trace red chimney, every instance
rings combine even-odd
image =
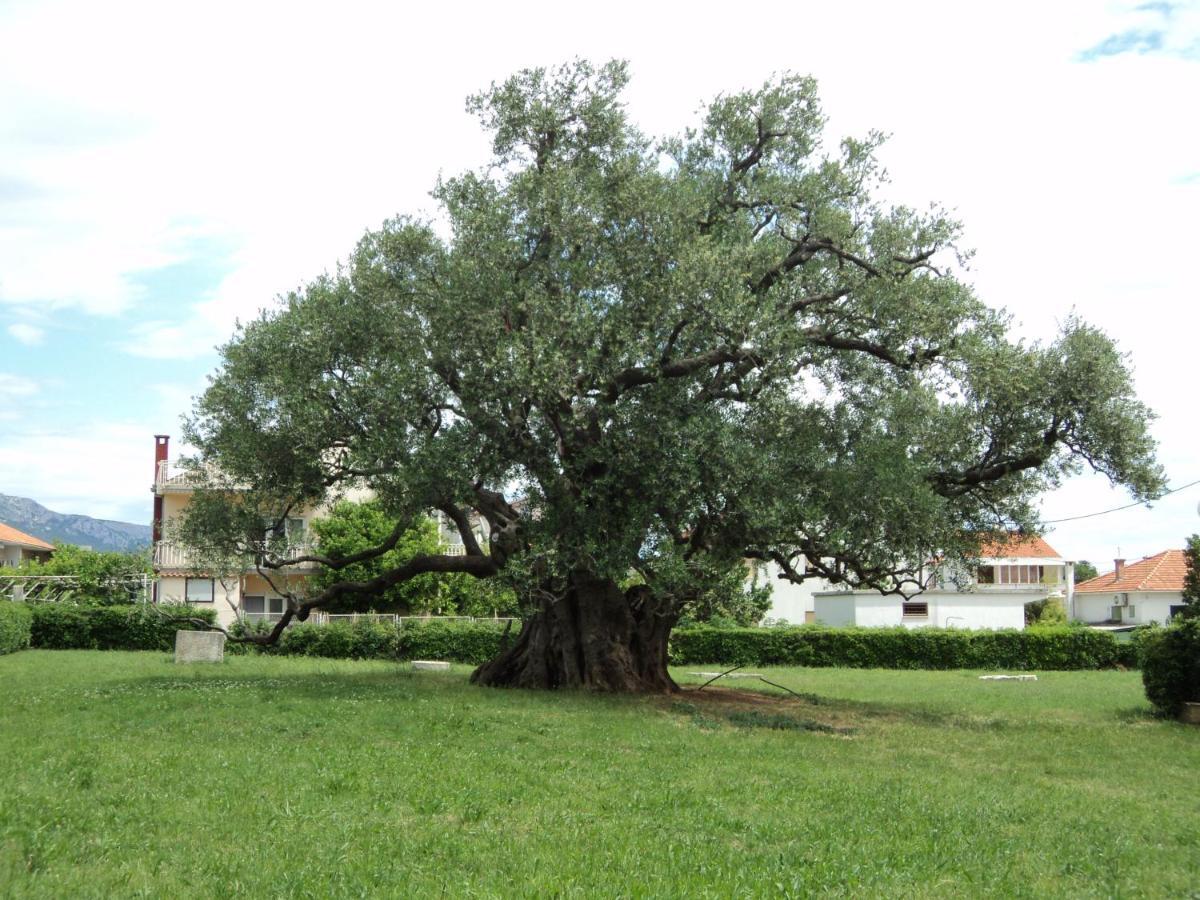
[[[1114,578],[1120,579],[1125,562],[1123,558],[1114,559]]]
[[[163,497],[158,492],[159,477],[165,477],[166,473],[164,470],[168,456],[169,435],[155,435],[155,462],[153,487],[154,497],[152,527],[152,540],[156,543],[162,539]]]

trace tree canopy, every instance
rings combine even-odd
[[[1013,341],[1006,316],[981,303],[965,278],[959,224],[937,207],[920,211],[879,202],[878,133],[824,147],[825,125],[813,79],[791,75],[711,101],[694,130],[656,141],[634,128],[620,99],[628,77],[624,63],[523,71],[469,99],[468,106],[493,137],[491,165],[437,183],[438,221],[398,218],[365,235],[347,261],[240,328],[188,423],[188,438],[228,481],[200,494],[184,531],[194,543],[237,540],[262,512],[324,502],[352,488],[368,488],[394,522],[439,509],[462,531],[466,555],[422,554],[365,581],[341,576],[314,594],[293,596],[280,627],[337,597],[377,592],[421,574],[458,572],[511,584],[524,604],[527,623],[511,651],[476,674],[485,683],[636,689],[667,687],[664,640],[686,604],[749,558],[773,561],[786,575],[883,590],[916,590],[913,568],[933,555],[967,558],[977,552],[980,533],[1037,527],[1033,499],[1086,466],[1148,500],[1164,483],[1125,360],[1104,333],[1073,317],[1048,344]],[[380,545],[347,557],[317,554],[312,558],[339,573],[396,545],[396,530]],[[469,516],[487,521],[490,540],[477,542]]]

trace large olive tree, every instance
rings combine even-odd
[[[367,487],[399,523],[424,510],[439,509],[461,530],[466,555],[422,555],[367,581],[334,580],[318,593],[290,592],[286,614],[270,636],[336,597],[367,596],[419,574],[459,572],[511,583],[524,603],[524,625],[505,651],[474,673],[479,684],[633,691],[669,689],[667,638],[687,602],[748,558],[774,562],[787,578],[813,577],[886,591],[916,590],[913,567],[932,556],[969,558],[981,532],[1036,526],[1032,498],[1085,464],[1146,499],[1162,489],[1144,406],[1136,400],[1121,356],[1099,331],[1074,319],[1046,346],[1009,341],[1004,317],[983,305],[962,278],[957,224],[940,212],[884,206],[878,200],[877,134],[822,150],[823,119],[812,79],[792,76],[711,102],[696,130],[656,143],[633,128],[620,101],[625,65],[575,63],[554,71],[526,70],[468,101],[494,139],[491,166],[440,182],[434,192],[444,214],[436,224],[400,218],[365,236],[344,266],[286,297],[282,305],[239,329],[188,425],[201,459],[241,489],[202,491],[183,530],[192,542],[249,551],[262,516]],[[313,555],[310,560],[337,571],[391,548],[392,539],[351,557]],[[1029,251],[1053,254],[1052,228]],[[476,518],[487,521],[490,540],[477,540]],[[260,565],[284,565],[259,548]]]

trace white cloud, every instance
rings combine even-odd
[[[12,323],[7,329],[10,335],[19,342],[28,346],[36,346],[42,343],[46,332],[42,328],[26,323]]]
[[[0,402],[8,403],[18,399],[30,397],[39,391],[39,384],[31,379],[22,376],[0,372]]]
[[[149,520],[150,514],[149,488],[153,480],[153,432],[137,423],[122,424],[90,422],[54,428],[30,429],[6,438],[0,446],[0,493],[29,497],[56,511],[137,522]]]

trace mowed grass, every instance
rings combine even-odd
[[[0,658],[0,896],[625,896],[710,897],[824,894],[863,896],[1188,896],[1200,889],[1200,730],[1150,718],[1137,672],[1043,673],[1037,683],[981,683],[976,673],[782,669],[756,670],[806,696],[802,700],[747,678],[672,698],[618,698],[478,689],[467,684],[467,670],[411,674],[400,664],[238,656],[216,666],[176,667],[166,654],[28,651]]]

